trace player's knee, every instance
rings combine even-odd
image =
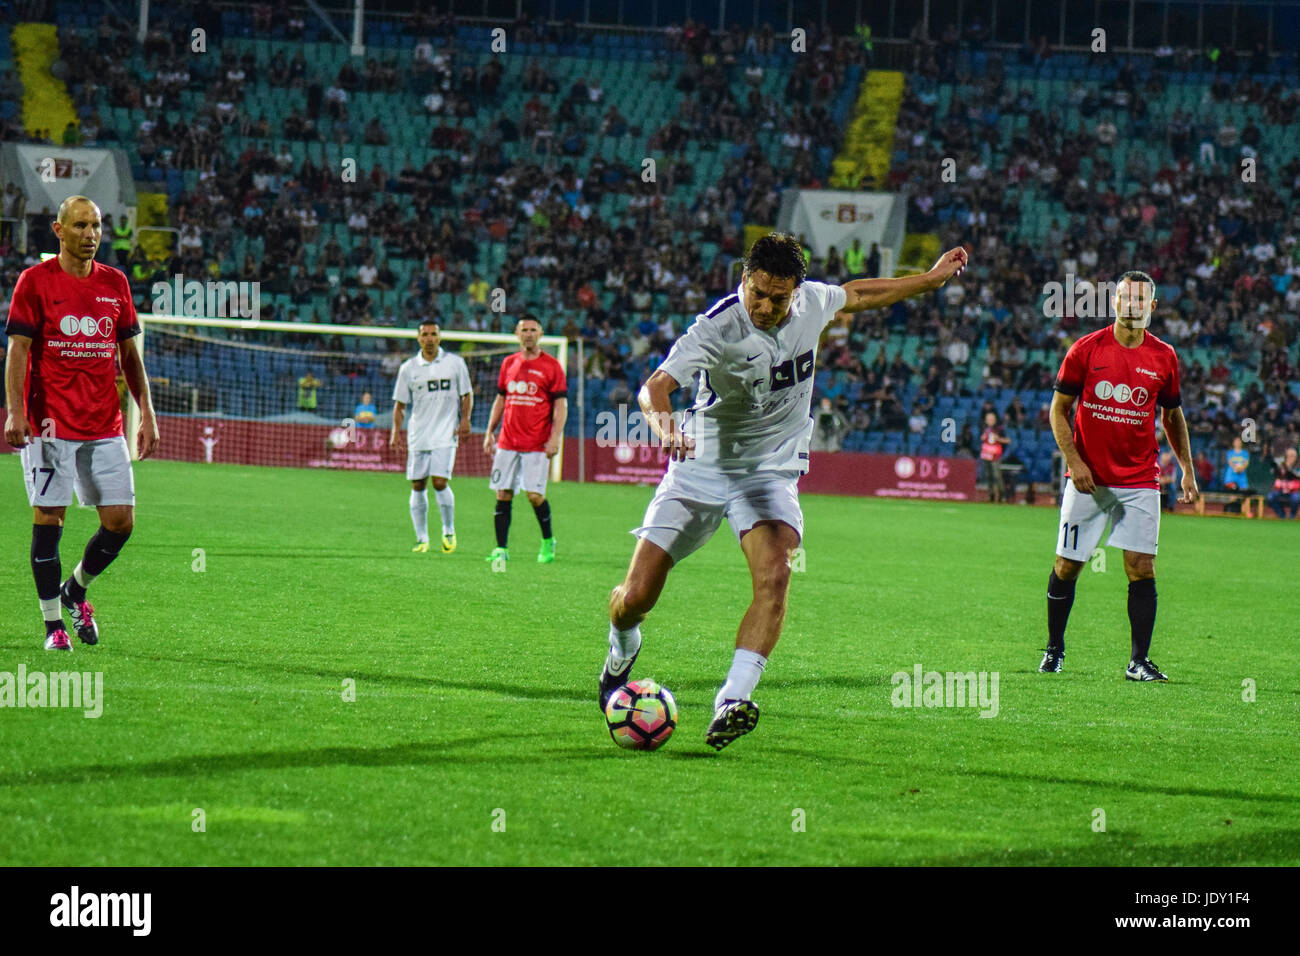
[[[513,497],[513,491],[503,491],[498,491],[496,496],[498,501],[511,501]]]
[[[63,524],[66,509],[61,507],[53,508],[36,507],[34,510],[34,524],[43,525],[62,526]]]
[[[627,625],[629,617],[633,619],[630,623],[639,623],[652,608],[656,598],[646,583],[630,579],[612,590],[610,598],[611,619],[620,619]]]
[[[412,481],[412,488],[416,491],[424,491],[426,487],[426,479],[417,479]]]
[[[106,529],[111,532],[122,535],[129,535],[133,530],[133,514],[129,513],[106,515],[101,522]]]
[[[539,507],[545,501],[544,495],[532,492],[528,492],[527,495],[528,499],[533,507],[535,508]]]
[[[791,570],[788,560],[774,560],[766,563],[754,573],[754,588],[755,598],[783,608],[787,596]]]
[[[1084,566],[1084,562],[1080,562],[1059,556],[1057,556],[1054,567],[1054,572],[1059,579],[1066,581],[1070,581],[1076,579]]]
[[[430,480],[435,491],[441,491],[446,489],[448,485],[448,481],[446,478],[434,477]]]
[[[1154,578],[1154,556],[1142,554],[1125,554],[1125,570],[1130,581],[1136,581]]]

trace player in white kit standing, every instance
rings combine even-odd
[[[808,468],[814,369],[819,337],[838,310],[855,312],[887,306],[904,298],[936,290],[967,265],[967,254],[961,247],[946,252],[928,273],[895,279],[858,279],[839,286],[804,280],[806,264],[798,241],[778,232],[756,240],[748,254],[740,286],[698,318],[640,390],[638,400],[654,433],[670,450],[670,466],[635,533],[639,539],[624,581],[611,592],[609,650],[597,692],[602,711],[612,692],[628,681],[641,645],[639,625],[658,600],[671,568],[706,543],[726,517],[745,555],[753,582],[753,600],[739,626],[731,669],[718,694],[705,742],[719,750],[757,725],[758,707],[750,698],[780,634],[786,606],[791,552],[801,545],[803,526],[796,481]],[[692,379],[697,379],[696,398],[681,429],[671,415],[670,393]]]
[[[469,440],[472,391],[467,365],[461,357],[440,348],[440,328],[436,322],[429,320],[421,323],[418,332],[420,353],[404,362],[398,371],[393,394],[394,408],[391,444],[398,450],[407,449],[407,479],[411,481],[410,512],[416,535],[415,553],[429,551],[427,481],[432,480],[442,524],[442,552],[451,554],[456,548],[454,517],[454,494],[449,485],[458,442]],[[401,431],[406,410],[410,407],[409,438]]]

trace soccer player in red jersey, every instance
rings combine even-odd
[[[1116,318],[1114,324],[1078,339],[1066,354],[1057,377],[1051,412],[1052,430],[1069,470],[1062,500],[1055,563],[1048,585],[1048,643],[1039,672],[1061,672],[1064,658],[1064,636],[1078,575],[1100,541],[1109,518],[1112,528],[1108,544],[1122,549],[1129,583],[1128,610],[1131,628],[1131,657],[1125,677],[1139,682],[1168,680],[1148,657],[1156,613],[1154,566],[1160,521],[1159,452],[1154,425],[1157,405],[1161,410],[1163,428],[1183,472],[1181,502],[1193,502],[1199,496],[1186,421],[1181,410],[1179,365],[1174,349],[1146,330],[1156,303],[1154,281],[1144,272],[1128,271],[1117,282],[1113,302]],[[1068,415],[1077,397],[1079,402],[1072,430]]]
[[[556,543],[552,532],[550,503],[544,498],[551,459],[559,450],[567,417],[567,389],[565,372],[558,360],[540,349],[541,323],[533,314],[526,314],[518,321],[515,332],[522,349],[506,358],[499,373],[498,394],[493,403],[483,445],[484,452],[493,457],[490,487],[496,492],[495,526],[497,546],[488,557],[488,561],[508,560],[508,539],[513,495],[522,488],[532,504],[543,538],[537,559],[540,564],[554,561]],[[502,423],[499,443],[493,439],[498,423]]]
[[[160,440],[146,372],[135,338],[141,330],[126,277],[121,271],[93,261],[103,230],[98,206],[85,196],[72,196],[62,202],[53,229],[61,242],[58,256],[22,271],[15,286],[6,327],[10,345],[6,366],[6,440],[20,451],[28,497],[34,511],[31,560],[40,605],[46,626],[46,650],[71,650],[60,607],[66,607],[83,644],[98,642],[98,627],[86,595],[86,586],[116,558],[133,529],[134,483],[116,383],[118,361],[142,415],[137,451],[142,459],[155,451]],[[75,488],[80,503],[97,507],[100,523],[72,574],[62,585],[59,546],[65,513]]]

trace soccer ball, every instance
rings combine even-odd
[[[649,679],[640,679],[620,687],[610,696],[605,712],[610,733],[615,742],[621,747],[637,750],[654,750],[660,748],[671,736],[677,724],[677,707],[674,697],[668,689]]]

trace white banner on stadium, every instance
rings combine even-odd
[[[815,256],[824,257],[832,245],[842,255],[855,239],[860,239],[862,248],[869,251],[872,243],[878,243],[881,249],[895,253],[901,247],[905,221],[905,206],[900,196],[894,193],[823,190],[794,190],[794,200],[783,211],[790,219],[780,227],[794,235],[803,235]],[[893,255],[889,255],[882,265],[882,274],[891,274]]]
[[[16,149],[21,187],[27,195],[27,214],[39,213],[44,206],[53,214],[65,198],[74,195],[86,195],[95,200],[103,212],[118,218],[127,210],[118,200],[121,189],[120,178],[110,150],[41,145],[17,144]]]

